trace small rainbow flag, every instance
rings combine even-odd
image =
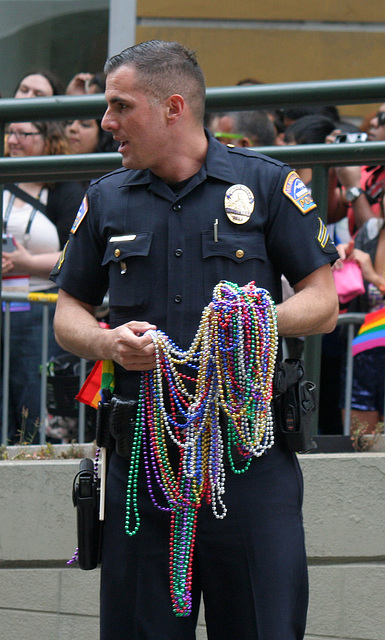
[[[352,352],[354,356],[363,351],[371,349],[376,347],[385,346],[385,307],[377,311],[369,313],[365,316],[365,320],[360,329],[356,337],[352,343]]]
[[[114,384],[115,380],[114,375],[114,364],[112,360],[98,360],[95,364],[76,397],[78,401],[91,406],[97,409],[99,401],[101,400],[101,393],[102,389],[109,389],[112,393],[114,389]]]

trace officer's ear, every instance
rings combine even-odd
[[[181,95],[177,94],[172,94],[166,101],[166,116],[170,125],[176,122],[182,114],[185,108],[185,100]]]

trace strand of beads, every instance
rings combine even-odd
[[[222,367],[217,367],[220,377],[218,388],[222,406],[228,417],[229,441],[235,443],[244,457],[262,455],[273,443],[273,422],[271,410],[272,387],[278,342],[277,325],[275,308],[267,291],[256,288],[252,282],[243,289],[231,283],[220,283],[214,290],[214,308],[218,314],[216,345],[218,361],[227,345],[231,347],[226,350],[226,358],[222,360]],[[231,311],[238,306],[238,315]]]
[[[223,498],[225,492],[224,443],[223,437],[226,436],[228,454],[233,471],[239,474],[247,469],[253,456],[260,457],[274,442],[271,403],[274,371],[278,340],[275,306],[268,292],[250,283],[243,287],[222,280],[214,289],[212,304],[204,309],[195,338],[187,351],[180,350],[162,331],[150,331],[155,348],[156,366],[153,371],[143,373],[141,392],[127,491],[126,531],[131,535],[137,531],[139,524],[137,505],[137,478],[140,451],[142,446],[148,487],[151,498],[157,507],[171,513],[170,554],[170,588],[174,612],[178,616],[187,616],[191,611],[192,562],[195,539],[197,511],[204,498],[211,504],[215,517],[222,518],[227,514]],[[179,465],[175,470],[169,456],[170,445],[179,449]],[[241,469],[235,466],[232,452],[234,447],[245,461]],[[161,489],[166,503],[161,505],[155,497],[155,484]],[[220,418],[221,410],[226,419]]]

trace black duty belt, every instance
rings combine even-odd
[[[315,398],[315,387],[314,383],[304,380],[304,370],[302,362],[298,360],[287,360],[278,364],[274,384],[274,396],[273,405],[277,434],[289,450],[301,452],[311,450],[316,446],[311,437],[311,416],[316,407]],[[96,429],[96,438],[97,446],[116,450],[117,454],[125,458],[130,458],[132,449],[137,416],[138,402],[134,400],[127,400],[113,394],[107,402],[100,402],[97,414]],[[221,408],[219,417],[226,453],[228,442],[227,415]],[[243,457],[233,445],[232,450],[232,458],[235,463],[243,461]],[[168,448],[177,446],[166,433],[166,440]],[[183,427],[183,416],[180,416],[180,423]]]
[[[114,394],[109,401],[104,403],[100,402],[98,407],[96,425],[96,442],[98,447],[105,447],[111,450],[115,449],[117,454],[124,458],[130,458],[132,449],[137,416],[138,402],[133,400],[126,400]],[[219,422],[221,426],[225,447],[225,459],[227,456],[227,417],[224,411],[220,410]],[[232,447],[232,459],[235,464],[244,461],[244,457],[237,451],[236,447]],[[176,449],[177,446],[166,432],[166,439],[167,447]],[[182,414],[176,416],[182,427],[184,420]]]

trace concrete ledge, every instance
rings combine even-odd
[[[385,559],[385,453],[353,453],[351,454],[312,454],[300,455],[299,458],[305,481],[304,520],[309,560],[322,558],[335,562],[340,560]]]
[[[328,639],[340,638],[370,640],[384,640],[385,618],[384,599],[385,565],[378,563],[356,563],[348,565],[309,566],[310,589],[310,596],[308,632],[319,638]]]
[[[44,460],[40,461],[0,461],[0,625],[3,637],[12,640],[27,636],[31,640],[69,640],[79,636],[84,640],[94,640],[98,635],[98,611],[99,571],[83,572],[75,566],[67,567],[65,563],[76,547],[75,514],[71,498],[72,480],[79,467],[79,460]],[[309,561],[310,599],[307,640],[383,640],[385,624],[384,592],[385,576],[385,453],[311,454],[299,456],[305,480],[304,521]],[[206,640],[202,613],[196,640]]]
[[[93,619],[84,617],[74,616],[63,616],[59,614],[29,612],[25,613],[16,611],[10,611],[0,610],[0,622],[2,630],[2,636],[8,640],[20,640],[21,638],[36,639],[40,638],[46,640],[74,640],[74,638],[81,638],[84,640],[94,640],[99,637],[99,622],[97,618]]]
[[[2,561],[64,561],[71,557],[76,546],[75,511],[72,505],[72,480],[79,467],[79,460],[41,460],[37,461],[0,461],[0,513],[7,514],[6,518],[2,517],[0,521],[0,557]]]

